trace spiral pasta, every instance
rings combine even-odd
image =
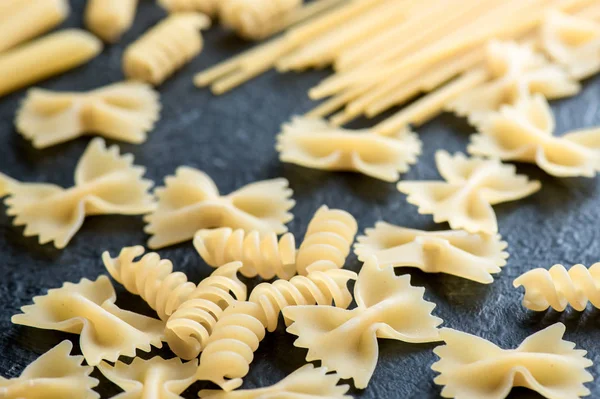
[[[246,287],[237,277],[236,272],[242,265],[238,262],[229,264],[217,270],[197,285],[187,280],[187,276],[181,272],[173,272],[172,261],[161,259],[157,253],[148,253],[137,261],[133,260],[145,253],[142,246],[122,248],[118,258],[111,258],[108,252],[102,253],[103,261],[110,274],[130,292],[141,296],[157,313],[161,319],[166,321],[165,336],[172,351],[182,358],[188,360],[197,357],[224,308],[235,300],[245,300],[247,295]]]
[[[569,304],[577,311],[584,311],[589,300],[595,308],[600,308],[600,261],[588,268],[581,264],[574,265],[567,271],[565,267],[559,264],[553,266],[548,270],[540,268],[528,271],[516,279],[513,284],[515,288],[522,286],[526,289],[523,301],[523,306],[534,311],[543,311],[551,307],[555,310],[560,312],[564,311]]]
[[[247,234],[243,229],[220,228],[200,230],[195,236],[194,246],[202,258],[212,267],[218,267],[233,261],[241,261],[243,266],[240,270],[241,274],[250,278],[258,276],[264,279],[269,280],[276,276],[281,279],[287,280],[296,274],[295,261],[296,248],[294,236],[290,233],[286,233],[278,241],[276,233],[265,234],[262,239],[258,231],[253,231]]]
[[[217,14],[219,7],[220,0],[158,0],[159,5],[161,6],[169,12],[174,12],[195,11],[203,13],[210,16],[213,16]]]
[[[315,270],[320,270],[339,269],[343,266],[348,255],[358,228],[357,223],[354,217],[346,211],[335,209],[330,209],[324,205],[316,212],[308,226],[304,239],[298,251],[296,259],[296,267],[298,274],[305,275]]]
[[[126,76],[130,78],[158,85],[201,52],[203,45],[203,40],[198,31],[210,27],[210,21],[207,16],[199,13],[181,13],[171,15],[147,32],[127,48],[123,57],[123,69]]]
[[[219,11],[220,20],[226,26],[232,29],[239,35],[245,38],[255,40],[262,39],[277,31],[281,27],[285,17],[302,4],[302,0],[222,0]]]

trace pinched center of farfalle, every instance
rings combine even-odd
[[[590,393],[583,384],[593,380],[592,375],[584,369],[594,364],[585,357],[587,351],[574,349],[575,345],[562,339],[565,329],[564,324],[558,323],[527,338],[516,350],[504,350],[484,339],[462,332],[446,328],[441,330],[440,334],[446,345],[438,347],[433,351],[441,358],[431,368],[441,374],[434,380],[436,384],[443,385],[442,396],[463,399],[475,398],[482,399],[501,399],[506,397],[514,386],[522,386],[536,391],[547,398],[558,399],[575,399]]]

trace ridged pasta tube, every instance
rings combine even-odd
[[[88,29],[105,41],[112,43],[118,41],[123,34],[131,27],[135,16],[138,0],[88,0],[85,12],[85,24]]]
[[[581,264],[574,265],[567,271],[564,266],[558,264],[553,266],[548,270],[540,268],[528,271],[516,279],[513,284],[515,288],[522,286],[526,289],[523,301],[523,306],[534,311],[543,311],[551,307],[555,310],[560,312],[564,311],[569,304],[577,311],[584,311],[589,300],[595,308],[600,308],[600,261],[588,268]]]
[[[210,20],[206,15],[198,13],[180,13],[171,15],[152,28],[128,47],[123,55],[123,69],[126,76],[133,79],[140,80],[153,84],[158,85],[201,52],[203,45],[203,40],[199,30],[204,29],[210,26]]]
[[[99,54],[102,49],[102,43],[93,35],[82,30],[74,29],[67,29],[43,37],[1,54],[0,55],[0,76],[4,77],[0,82],[0,97],[15,90],[74,68],[87,62]]]
[[[139,295],[155,310],[161,319],[167,322],[165,332],[170,348],[179,356],[185,359],[193,359],[197,356],[224,308],[235,300],[245,300],[247,296],[246,286],[237,277],[237,271],[242,265],[238,262],[229,264],[217,270],[197,285],[187,280],[187,276],[181,272],[173,272],[173,265],[169,260],[160,258],[157,253],[149,253],[143,256],[144,248],[140,246],[122,248],[118,258],[111,258],[108,252],[103,253],[103,261],[110,274],[130,292]],[[141,256],[141,260],[135,261],[134,259]]]
[[[158,0],[159,5],[161,6],[169,12],[175,12],[194,11],[203,13],[212,17],[216,15],[219,8],[220,0]]]
[[[34,1],[20,0],[11,4],[8,0],[6,9],[0,6],[0,53],[19,44],[36,37],[50,30],[65,20],[69,13],[69,3],[65,0],[40,0]]]
[[[250,278],[258,276],[264,279],[269,280],[276,277],[287,280],[296,274],[295,260],[296,250],[294,236],[290,233],[285,234],[278,240],[276,233],[268,233],[261,238],[259,231],[253,231],[247,234],[243,229],[220,228],[200,230],[195,236],[193,245],[206,263],[215,268],[233,261],[241,261],[243,265],[239,272],[243,275]]]
[[[296,263],[296,267],[298,274],[305,275],[315,270],[320,270],[337,269],[343,267],[358,229],[357,223],[354,217],[346,211],[335,209],[330,209],[326,206],[322,206],[315,214],[309,224],[303,241],[297,252]]]
[[[220,19],[223,24],[236,32],[239,36],[253,40],[260,40],[276,32],[287,15],[302,4],[302,0],[222,0],[219,12]]]

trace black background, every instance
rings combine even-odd
[[[180,165],[194,166],[210,174],[224,194],[250,182],[282,176],[289,180],[297,203],[289,229],[301,237],[312,214],[322,203],[349,211],[358,219],[361,232],[379,220],[425,230],[448,228],[433,223],[431,217],[419,215],[393,185],[355,174],[322,172],[280,163],[273,144],[280,125],[292,115],[306,112],[314,106],[305,91],[330,72],[324,71],[282,75],[271,72],[220,98],[192,86],[192,74],[246,48],[248,44],[217,28],[207,32],[204,52],[159,88],[163,106],[162,117],[146,143],[139,145],[120,144],[122,151],[134,153],[136,163],[147,167],[147,176],[159,184]],[[502,236],[509,244],[509,263],[491,286],[445,275],[428,274],[403,268],[400,273],[411,272],[414,285],[426,286],[426,298],[438,304],[434,313],[445,320],[444,325],[481,336],[503,347],[516,347],[525,337],[559,320],[568,326],[566,337],[590,352],[589,357],[596,362],[600,361],[600,324],[597,310],[537,313],[526,311],[520,304],[522,292],[512,288],[512,280],[528,269],[561,263],[568,266],[581,262],[587,266],[600,260],[600,185],[597,179],[560,179],[547,176],[533,165],[519,165],[519,171],[542,181],[543,189],[529,198],[495,207]],[[116,255],[121,247],[146,243],[141,217],[109,216],[89,217],[66,249],[37,245],[37,238],[24,238],[21,228],[11,226],[13,220],[0,211],[0,296],[3,302],[0,312],[0,374],[6,377],[17,377],[26,365],[66,338],[77,343],[79,336],[12,325],[9,318],[36,295],[84,277],[92,279],[105,272],[99,256],[105,249]],[[73,184],[73,168],[91,138],[85,137],[41,151],[33,148],[13,127],[14,114],[24,96],[24,90],[0,99],[0,170],[22,181],[57,183],[67,188]],[[378,366],[367,390],[350,392],[360,398],[437,398],[441,389],[432,382],[435,374],[429,367],[437,358],[432,352],[436,344],[416,345],[381,339]],[[141,0],[134,26],[117,45],[107,46],[101,55],[88,64],[38,85],[55,90],[87,90],[122,80],[121,59],[124,47],[164,16],[164,12],[150,1]],[[250,388],[273,384],[304,364],[305,350],[293,347],[294,338],[281,328],[262,342],[243,387]],[[471,128],[463,121],[445,114],[417,130],[424,143],[423,154],[403,180],[439,179],[433,160],[435,150],[464,151]],[[600,124],[600,77],[586,82],[580,96],[553,103],[559,133]],[[190,242],[158,251],[196,282],[212,272],[197,255]],[[115,284],[120,307],[154,315],[142,301]],[[63,26],[81,27],[84,2],[74,0],[72,14]],[[92,375],[102,380],[98,390],[104,399],[119,393],[119,388],[104,379],[97,370]],[[515,389],[510,397],[531,398],[540,397],[524,389]],[[198,390],[211,384],[196,383],[183,396],[193,398]],[[358,272],[360,264],[351,254],[346,267]],[[588,384],[596,398],[600,393],[597,382]],[[360,121],[354,127],[368,127],[374,122]],[[172,356],[166,348],[152,353]],[[598,378],[598,365],[588,369]]]

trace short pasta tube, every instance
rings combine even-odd
[[[219,5],[221,0],[158,0],[158,4],[162,7],[169,12],[183,12],[192,11],[199,12],[203,13],[212,17],[216,15],[219,9]]]
[[[198,13],[178,13],[168,17],[147,32],[127,48],[123,57],[123,68],[125,75],[129,78],[144,81],[156,85],[160,84],[189,61],[201,52],[203,45],[203,40],[199,30],[210,27],[210,20],[206,15]]]
[[[84,18],[86,27],[104,41],[112,43],[118,41],[121,36],[131,27],[135,16],[138,0],[88,0]]]

